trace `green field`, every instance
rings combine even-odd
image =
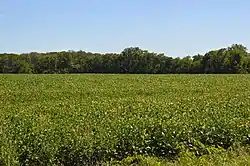
[[[184,161],[189,162],[199,161],[203,156],[212,156],[218,153],[222,156],[232,157],[229,151],[237,151],[239,147],[247,147],[250,143],[250,75],[95,75],[88,74],[84,75],[0,75],[0,165],[96,165],[100,163],[126,163],[133,156],[139,156],[155,165],[159,164],[158,160],[166,164],[180,164]],[[186,156],[181,162],[182,154],[193,154],[189,161]],[[244,156],[249,159],[245,162],[250,164],[248,150],[244,150]],[[140,159],[132,161],[136,163]],[[219,162],[225,162],[222,158]]]

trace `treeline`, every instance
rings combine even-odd
[[[216,50],[209,51],[204,55],[187,56],[182,58],[174,58],[166,56],[163,54],[156,53],[143,50],[138,47],[132,47],[124,49],[120,54],[110,53],[103,54],[80,51],[38,53],[34,52],[25,54],[0,54],[0,73],[36,73],[40,74],[53,73],[138,73],[142,74],[146,73],[151,74],[179,74],[183,73],[198,74],[227,73],[235,74],[238,73],[250,73],[250,55],[247,51],[247,48],[242,45],[234,44],[227,48],[223,48]]]

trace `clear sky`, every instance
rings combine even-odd
[[[167,56],[181,57],[198,53],[203,53],[210,50],[228,46],[235,43],[245,45],[250,49],[250,0],[142,0],[0,0],[0,52],[14,52],[18,53],[29,52],[41,52],[69,50],[80,50],[96,52],[121,52],[125,47],[136,46],[156,52],[164,52]]]

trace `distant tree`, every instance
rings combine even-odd
[[[120,54],[108,53],[104,54],[81,51],[69,51],[41,53],[34,52],[23,54],[0,54],[0,73],[79,73],[139,73],[143,74],[148,73],[148,74],[189,73],[197,74],[208,73],[230,73],[234,74],[239,73],[250,73],[250,56],[245,46],[238,44],[234,44],[229,47],[216,50],[212,50],[206,53],[204,56],[199,54],[192,57],[188,56],[181,58],[174,58],[166,56],[162,53],[158,54],[147,50],[143,50],[138,47],[131,47],[125,48]]]
[[[239,73],[240,73],[242,69],[241,66],[241,60],[248,56],[247,50],[245,46],[239,45],[235,44],[228,48],[228,49],[225,59],[225,64],[227,68],[227,71],[230,73],[234,73],[232,74]]]
[[[193,59],[191,68],[190,72],[194,74],[197,74],[204,73],[203,68],[202,60],[203,56],[199,54],[192,57],[192,61]]]

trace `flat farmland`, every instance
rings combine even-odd
[[[161,160],[178,161],[180,154],[187,151],[199,157],[225,151],[239,147],[247,147],[250,143],[250,75],[135,75],[111,75],[107,74],[59,75],[0,75],[0,165],[95,165],[123,161],[133,156],[154,157]]]

